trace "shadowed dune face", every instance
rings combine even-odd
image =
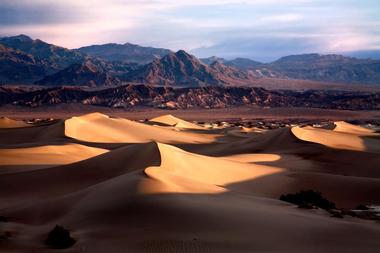
[[[343,122],[335,122],[335,128],[330,130],[310,127],[283,128],[265,131],[261,129],[234,127],[210,129],[170,116],[155,118],[145,124],[95,113],[56,122],[42,126],[23,128],[0,129],[0,215],[8,218],[9,222],[0,223],[0,231],[11,231],[12,236],[5,241],[0,241],[0,247],[7,252],[52,252],[44,243],[47,235],[57,224],[69,229],[76,242],[67,252],[80,252],[84,249],[89,252],[209,252],[375,252],[379,247],[380,227],[374,222],[348,217],[341,219],[331,218],[324,210],[303,210],[278,200],[280,195],[307,189],[321,191],[325,197],[334,202],[340,207],[352,208],[359,204],[380,205],[379,139],[377,134],[370,130]]]

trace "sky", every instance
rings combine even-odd
[[[0,36],[9,36],[24,34],[58,45],[70,48],[75,48],[87,45],[110,43],[124,43],[128,42],[145,46],[168,48],[174,50],[184,49],[200,57],[218,56],[228,58],[245,57],[261,61],[271,61],[285,55],[308,53],[340,53],[345,54],[365,52],[380,52],[380,0],[150,0],[4,0],[0,0]]]

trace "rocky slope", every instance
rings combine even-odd
[[[86,105],[94,105],[118,108],[149,107],[166,109],[209,108],[221,108],[246,105],[254,105],[264,107],[303,107],[336,109],[357,110],[380,110],[380,93],[374,93],[334,91],[324,91],[312,90],[304,92],[286,91],[271,91],[261,88],[229,87],[223,87],[219,86],[211,87],[183,88],[178,89],[170,87],[156,87],[140,85],[127,85],[107,89],[90,91],[77,87],[60,87],[47,89],[33,90],[12,89],[3,87],[0,87],[0,105],[11,104],[25,106],[43,106],[61,104],[80,103]]]
[[[254,78],[247,73],[227,66],[217,61],[210,65],[206,65],[194,56],[189,54],[182,50],[177,51],[179,52],[168,54],[161,59],[157,59],[150,63],[129,73],[126,80],[134,82],[154,84],[166,86],[179,86],[194,87],[205,86],[228,85],[244,85]]]
[[[95,64],[89,60],[82,63],[73,64],[59,72],[52,75],[48,76],[41,80],[36,82],[36,84],[45,85],[57,86],[66,85],[87,86],[91,87],[102,86],[111,86],[120,85],[121,81],[117,78],[110,75],[108,71],[104,67]]]
[[[0,44],[0,82],[5,83],[16,83],[23,82],[29,80],[36,80],[40,78],[45,75],[48,71],[47,66],[41,61],[29,54],[6,47]]]
[[[304,54],[306,55],[297,55],[284,57],[274,62],[267,65],[266,67],[282,74],[290,78],[298,79],[345,83],[377,84],[380,84],[380,61],[368,59],[360,59],[338,55]]]
[[[0,38],[0,43],[6,47],[23,52],[30,55],[39,60],[44,62],[50,69],[50,73],[65,68],[74,63],[82,62],[84,58],[84,54],[48,43],[38,39],[33,39],[25,35],[20,35],[18,36]]]

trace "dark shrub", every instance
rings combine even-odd
[[[299,203],[298,208],[305,209],[314,209],[314,206],[309,203],[306,203],[304,202],[300,204]]]
[[[359,205],[354,209],[357,210],[370,210],[370,208],[365,205],[361,204]]]
[[[0,241],[6,240],[9,239],[12,235],[13,234],[9,231],[4,231],[6,232],[0,233]]]
[[[63,249],[71,247],[75,242],[75,239],[71,237],[70,232],[64,228],[58,225],[49,233],[48,237],[45,242],[47,244],[53,248],[58,249]]]
[[[323,197],[321,193],[312,190],[309,190],[305,191],[301,191],[297,193],[293,194],[291,194],[281,195],[280,200],[284,201],[300,206],[309,206],[309,205],[321,208],[326,210],[335,209],[336,207],[334,203],[330,201]]]
[[[330,210],[329,212],[331,215],[331,217],[338,218],[344,218],[341,212],[339,211],[334,210]]]

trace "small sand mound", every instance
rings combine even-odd
[[[0,165],[32,165],[47,164],[51,165],[56,164],[66,164],[76,162],[83,160],[108,152],[108,150],[99,148],[95,148],[82,145],[78,144],[66,144],[64,145],[51,145],[34,147],[24,148],[0,149]]]
[[[187,129],[195,129],[204,130],[205,128],[190,122],[183,120],[172,115],[168,114],[169,115],[165,115],[157,117],[156,117],[150,120],[150,122],[154,122],[159,123],[170,126],[174,126],[178,128]]]
[[[0,120],[0,128],[14,128],[29,127],[30,125],[22,121],[19,121],[15,120],[5,117],[1,117]]]
[[[214,141],[218,136],[216,135],[179,132],[159,126],[153,126],[125,119],[121,118],[111,118],[105,115],[98,113],[93,113],[71,118],[65,121],[65,135],[76,139],[91,142],[114,143],[144,143],[154,141],[166,143],[209,143]]]
[[[338,121],[340,122],[334,122],[335,126],[336,126],[333,130],[337,132],[347,133],[354,134],[360,136],[373,136],[380,135],[380,134],[376,133],[375,132],[375,131],[361,126],[357,126],[343,121]]]

